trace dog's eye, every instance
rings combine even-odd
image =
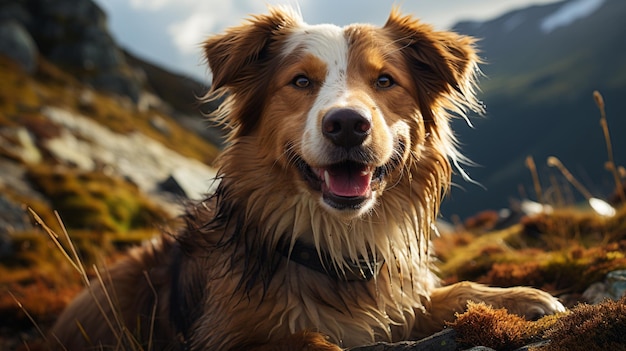
[[[386,74],[382,74],[384,75],[379,76],[376,81],[375,86],[380,89],[384,89],[392,87],[395,83],[393,79],[388,75]]]
[[[311,84],[311,82],[309,78],[303,75],[298,75],[292,80],[291,84],[294,86],[298,88],[306,88],[310,86]]]

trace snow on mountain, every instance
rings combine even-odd
[[[560,27],[566,26],[578,20],[586,17],[590,15],[600,8],[605,1],[606,0],[574,0],[576,1],[567,2],[557,10],[543,19],[540,25],[541,30],[545,33],[549,33]]]

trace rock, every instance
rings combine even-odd
[[[9,20],[16,21],[25,26],[29,25],[31,21],[31,16],[30,14],[20,1],[2,1],[0,4],[0,21],[5,21]]]
[[[119,67],[123,62],[118,50],[112,45],[100,39],[100,41],[96,41],[90,42],[86,41],[62,43],[54,47],[48,55],[49,59],[58,64],[76,69],[79,68],[88,72],[92,72],[101,75],[103,71],[106,72]]]
[[[626,270],[617,270],[611,272],[607,274],[606,278],[607,290],[610,297],[614,300],[619,300],[626,292]]]
[[[34,73],[37,67],[37,57],[38,53],[37,46],[29,33],[22,24],[14,20],[4,20],[0,22],[0,54],[1,54],[10,58],[19,64],[24,70],[30,74]]]
[[[513,351],[525,351],[540,350],[542,346],[547,346],[550,342],[550,340],[544,340],[524,346]],[[486,348],[486,350],[491,350],[493,349]]]
[[[0,129],[0,149],[17,159],[21,159],[24,163],[35,164],[41,162],[42,158],[41,152],[39,150],[31,133],[25,127],[19,127],[15,128],[8,128]]]
[[[181,185],[173,175],[170,175],[167,179],[160,183],[159,184],[159,189],[166,192],[170,193],[176,196],[181,197],[188,198],[188,197],[185,191]]]
[[[133,70],[127,63],[124,55],[113,39],[107,28],[106,15],[95,2],[88,0],[30,0],[28,8],[33,18],[30,22],[29,29],[42,54],[56,64],[72,71],[76,77],[98,89],[129,97],[134,102],[138,101],[141,82],[133,74]]]
[[[58,20],[64,22],[74,22],[82,25],[89,24],[102,28],[106,28],[106,15],[102,9],[93,1],[87,0],[57,0],[53,1],[47,0],[29,0],[30,7],[36,14]]]
[[[57,0],[53,1],[45,0],[28,0],[28,9],[35,20],[31,22],[30,30],[37,41],[42,43],[42,52],[46,54],[54,47],[60,43],[75,40],[80,40],[85,37],[87,28],[95,28],[106,33],[107,29],[107,22],[106,15],[102,9],[93,1],[89,0]]]
[[[108,33],[106,23],[106,15],[93,1],[85,0],[59,0],[55,1],[41,0],[30,0],[28,8],[33,18],[29,29],[35,40],[39,45],[43,54],[47,56],[58,47],[84,42],[88,39],[95,40],[99,43],[105,43],[114,44]],[[94,33],[103,33],[103,35],[94,35]]]
[[[590,285],[583,293],[582,298],[589,303],[594,304],[599,303],[609,297],[607,290],[606,284],[602,282],[597,282]]]
[[[12,201],[6,197],[0,194],[0,257],[12,255],[13,249],[11,234],[18,231],[32,230],[33,228],[24,208],[20,205]]]
[[[20,157],[25,163],[32,164],[36,164],[42,162],[42,156],[38,148],[35,143],[33,137],[29,131],[22,127],[17,129],[16,134],[21,147]]]
[[[72,134],[66,131],[63,131],[60,136],[46,141],[44,144],[48,151],[59,161],[77,168],[84,171],[91,171],[95,169],[96,163],[88,151],[91,147],[88,142],[81,140]]]
[[[347,351],[456,351],[459,345],[456,342],[456,331],[452,329],[446,329],[426,338],[416,341],[409,341],[393,343],[388,343],[382,342],[371,345],[355,347],[347,349]],[[490,349],[482,349],[485,351]]]
[[[93,91],[89,89],[85,89],[80,92],[78,99],[78,105],[81,110],[93,111],[94,107],[95,96]]]
[[[626,270],[617,270],[608,273],[603,282],[597,282],[591,285],[583,292],[582,296],[585,301],[592,304],[597,304],[607,299],[618,300],[626,293]]]
[[[0,158],[0,168],[1,172],[0,181],[0,193],[4,193],[2,189],[11,189],[12,192],[28,198],[34,199],[47,204],[47,200],[37,191],[32,188],[31,184],[26,181],[26,170],[24,166],[16,162]]]
[[[167,136],[171,135],[171,131],[165,120],[161,117],[157,115],[154,115],[150,117],[149,122],[150,124],[155,130],[164,135]]]
[[[141,89],[138,83],[125,72],[118,70],[109,70],[107,71],[101,71],[92,78],[87,78],[86,82],[93,85],[97,89],[103,90],[127,97],[131,99],[135,104],[139,99]]]
[[[208,189],[215,187],[214,182],[208,173],[198,174],[190,168],[180,168],[174,170],[167,178],[167,179],[159,184],[159,189],[163,190],[178,196],[182,196],[186,198],[199,200],[210,190]]]
[[[126,135],[115,133],[84,116],[65,110],[53,107],[46,107],[41,111],[49,120],[67,129],[60,137],[48,140],[45,145],[48,150],[63,163],[74,165],[86,170],[93,170],[96,165],[110,167],[120,176],[129,179],[143,191],[149,194],[160,192],[159,185],[165,180],[172,176],[188,198],[197,199],[203,194],[210,191],[212,186],[217,184],[211,180],[215,177],[215,170],[200,161],[182,156],[158,142],[140,133],[133,133]]]

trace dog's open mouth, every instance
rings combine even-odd
[[[385,174],[385,167],[376,167],[352,161],[346,161],[323,167],[311,167],[299,157],[296,163],[303,177],[308,183],[313,190],[321,191],[324,201],[331,206],[338,209],[359,209],[372,195],[372,191],[376,189],[383,178]]]

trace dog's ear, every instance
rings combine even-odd
[[[468,107],[474,110],[480,110],[480,105],[476,102],[475,93],[476,77],[479,71],[477,66],[480,62],[475,47],[476,39],[447,31],[436,31],[430,26],[422,23],[410,16],[403,16],[394,8],[386,23],[384,28],[398,46],[408,62],[414,81],[420,92],[419,103],[424,107],[429,107],[438,102],[446,108],[453,110],[462,114],[464,108]],[[438,101],[443,97],[444,102]]]
[[[273,38],[282,30],[296,25],[300,20],[297,14],[290,10],[278,7],[270,8],[270,14],[255,16],[242,25],[228,29],[224,34],[214,36],[206,40],[203,45],[205,57],[213,75],[212,89],[216,90],[224,86],[236,84],[245,76],[254,73],[254,69],[257,64],[267,59],[267,50]]]
[[[280,7],[270,7],[270,14],[254,16],[242,25],[228,29],[224,34],[212,36],[203,43],[204,54],[212,73],[212,79],[211,90],[204,99],[209,100],[214,99],[227,95],[236,97],[237,103],[232,105],[227,98],[229,113],[217,114],[216,118],[230,127],[232,137],[244,135],[254,129],[265,100],[267,86],[272,74],[270,64],[271,59],[278,54],[279,46],[279,38],[302,21],[301,16],[292,9]]]

